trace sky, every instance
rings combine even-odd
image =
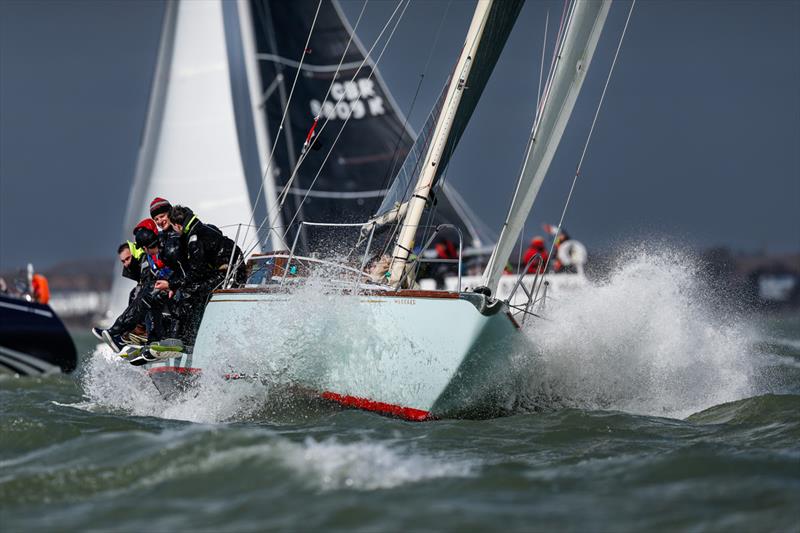
[[[636,5],[564,225],[591,250],[608,250],[666,240],[691,250],[724,245],[740,251],[800,252],[800,1],[670,1],[640,0]],[[0,271],[17,268],[30,261],[42,270],[63,261],[114,256],[144,125],[164,6],[159,0],[70,1],[0,0]],[[526,3],[446,175],[490,228],[499,229],[507,211],[533,119],[546,17],[550,16],[550,42],[562,3],[545,0]],[[401,108],[408,112],[422,73],[426,75],[409,118],[413,127],[420,127],[460,49],[475,3],[467,0],[414,0],[378,67]],[[526,227],[529,237],[540,230],[541,223],[558,221],[631,3],[615,1],[573,116]],[[395,2],[371,0],[357,32],[368,47],[395,6]],[[343,0],[345,13],[354,21],[363,2]],[[437,42],[437,30],[446,11],[447,15]]]

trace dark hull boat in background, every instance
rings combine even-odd
[[[77,365],[77,352],[71,337],[62,322],[50,306],[20,298],[0,294],[0,374],[8,373],[20,375],[39,375],[73,371]]]

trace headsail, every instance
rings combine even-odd
[[[446,170],[448,162],[464,131],[474,111],[524,2],[517,0],[500,2],[494,2],[487,11],[484,33],[480,45],[471,61],[471,68],[465,84],[466,89],[455,112],[450,130],[445,140],[441,158],[437,166],[434,181],[434,186]],[[448,79],[440,95],[418,137],[413,148],[409,153],[398,172],[390,190],[378,210],[378,214],[386,213],[396,205],[407,201],[411,194],[411,189],[420,172],[421,160],[425,155],[438,118],[444,106],[450,79]]]
[[[479,0],[460,56],[456,64],[455,69],[440,100],[441,108],[429,136],[424,139],[425,148],[422,156],[414,154],[418,158],[414,166],[420,171],[413,186],[408,188],[407,212],[403,218],[392,256],[390,283],[398,284],[406,271],[406,263],[413,249],[423,210],[430,199],[433,187],[441,174],[471,115],[522,6],[522,1]]]
[[[576,0],[567,23],[564,37],[557,54],[557,60],[544,94],[527,151],[523,168],[512,203],[498,242],[484,273],[483,285],[494,293],[503,270],[522,229],[557,148],[579,93],[605,22],[610,6],[610,1]]]
[[[155,195],[191,207],[201,218],[220,227],[232,238],[236,232],[236,224],[248,222],[252,217],[251,193],[248,186],[248,179],[258,184],[260,169],[249,164],[244,151],[243,118],[235,115],[236,105],[232,81],[236,78],[234,69],[244,66],[234,55],[237,51],[233,41],[226,41],[226,28],[231,22],[225,19],[235,15],[236,4],[224,4],[220,1],[196,2],[185,1],[166,4],[159,54],[136,171],[122,232],[123,239],[130,239],[132,229],[139,220],[149,216],[148,204]],[[112,290],[110,313],[118,313],[125,307],[130,284],[117,275]]]

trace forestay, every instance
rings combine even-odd
[[[480,0],[476,7],[461,54],[456,63],[454,71],[440,100],[440,109],[431,133],[425,140],[424,156],[420,157],[416,165],[419,174],[412,188],[408,191],[405,206],[398,203],[395,208],[397,220],[402,218],[392,257],[390,284],[399,284],[406,269],[406,264],[413,250],[423,211],[430,199],[434,187],[471,116],[520,10],[522,1],[510,1]]]
[[[547,84],[528,147],[525,160],[512,203],[497,244],[484,273],[483,285],[494,293],[501,275],[532,207],[559,143],[574,106],[596,47],[610,7],[610,0],[597,1],[577,0],[573,5],[566,29],[551,76]]]

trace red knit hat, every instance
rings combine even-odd
[[[158,235],[158,229],[154,221],[150,217],[142,220],[137,224],[133,230],[134,236],[139,228],[144,228],[149,230]]]
[[[164,213],[168,213],[172,207],[169,201],[160,197],[155,197],[152,201],[150,205],[150,214],[152,218],[159,214]]]

